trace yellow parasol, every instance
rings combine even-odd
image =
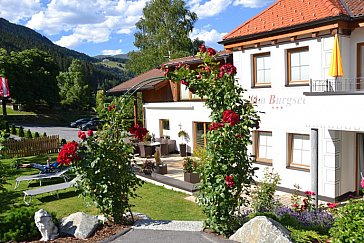
[[[338,39],[338,35],[336,33],[334,41],[334,46],[332,51],[331,62],[329,71],[329,75],[333,77],[339,77],[343,76],[343,72],[342,61],[339,43]]]

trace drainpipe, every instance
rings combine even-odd
[[[137,93],[135,93],[134,96],[134,125],[137,125],[138,123],[138,104],[137,100],[138,96],[137,98]]]
[[[317,207],[318,205],[318,129],[316,128],[311,128],[311,154],[311,167],[310,171],[311,175],[311,191],[315,192],[316,194],[314,202]]]

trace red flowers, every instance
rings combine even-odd
[[[361,186],[364,190],[364,178],[362,178],[361,181]]]
[[[217,54],[216,53],[215,49],[211,48],[209,48],[208,47],[207,52],[209,56],[213,56]]]
[[[186,86],[189,86],[189,83],[186,81],[185,80],[181,80],[180,83]]]
[[[230,123],[231,126],[233,126],[238,123],[240,122],[240,118],[238,114],[231,110],[226,110],[223,112],[223,116],[222,121],[225,123]]]
[[[148,133],[148,130],[145,128],[141,126],[140,127],[138,123],[137,125],[134,125],[136,126],[130,128],[129,131],[132,135],[140,141],[143,141],[144,136]]]
[[[315,192],[311,191],[305,191],[304,194],[309,196],[313,196],[316,195]]]
[[[203,44],[201,44],[199,48],[199,51],[202,53],[206,52],[206,50],[207,50],[205,45]]]
[[[93,131],[92,130],[88,130],[87,133],[88,136],[93,136]]]
[[[236,67],[229,63],[227,63],[220,67],[220,75],[219,73],[220,78],[224,76],[225,73],[229,75],[233,75],[236,74]]]
[[[85,132],[78,131],[80,132],[78,132],[78,136],[81,140],[85,140],[86,139],[86,135]]]
[[[218,128],[223,127],[224,127],[224,123],[219,122],[221,123],[216,123],[212,122],[209,128],[209,131],[217,130]]]
[[[108,112],[109,112],[116,108],[116,105],[114,104],[112,105],[110,107],[110,104],[107,108]]]
[[[78,143],[73,141],[74,142],[69,142],[63,146],[57,157],[57,162],[61,164],[70,165],[75,159],[79,159],[78,158],[76,155]]]
[[[226,175],[225,180],[225,184],[230,188],[231,188],[235,186],[235,182],[234,181],[233,175]]]
[[[332,203],[328,202],[327,205],[330,209],[332,209],[338,206],[337,205],[336,203]]]

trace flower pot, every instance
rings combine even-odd
[[[179,144],[180,150],[180,156],[182,157],[186,157],[187,155],[187,145],[185,144]]]
[[[195,184],[195,183],[199,183],[200,181],[200,174],[196,172],[191,172],[193,173],[184,173],[184,181]]]
[[[167,174],[167,164],[162,164],[164,165],[157,165],[155,168],[155,172],[159,174]]]

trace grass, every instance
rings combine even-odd
[[[35,114],[37,113],[24,111],[14,110],[9,107],[6,108],[7,114],[8,115],[12,115],[16,116],[23,115],[37,115]],[[0,111],[0,115],[3,115],[3,112],[1,108]]]
[[[184,199],[188,195],[178,192],[166,189],[162,187],[154,185],[144,182],[143,186],[137,189],[138,198],[132,199],[131,203],[135,205],[132,209],[133,211],[143,213],[156,220],[201,220],[205,218],[199,207],[194,203]],[[81,211],[93,215],[99,214],[98,210],[93,204],[91,200],[80,195],[80,191],[77,191],[74,187],[66,190],[59,192],[59,200],[53,195],[47,194],[39,195],[33,198],[32,206],[33,205],[39,208],[43,208],[50,212],[55,212],[59,219],[73,213]],[[15,180],[18,176],[38,173],[38,170],[28,169],[21,169],[17,170],[13,169],[13,174],[9,176],[7,185],[8,193],[4,194],[0,194],[0,212],[5,214],[16,207],[25,205],[23,201],[23,195],[22,191],[40,186],[38,181],[30,184],[26,182],[22,182],[18,188],[14,190]],[[32,156],[17,159],[21,163],[45,163],[49,155]],[[0,163],[10,166],[14,166],[16,159],[3,159]],[[56,181],[52,179],[52,181],[43,182],[42,185],[62,182],[62,179]],[[51,156],[54,160],[58,154],[53,154]]]

